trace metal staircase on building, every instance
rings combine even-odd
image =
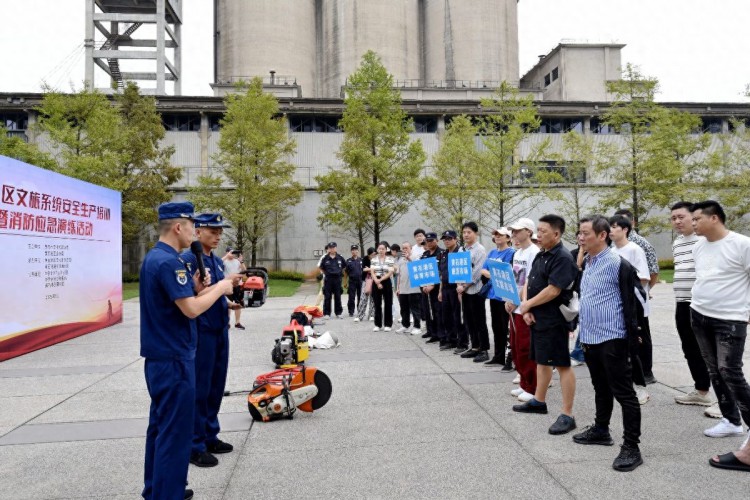
[[[122,38],[129,38],[143,23],[138,22],[132,24],[121,34],[112,34],[104,43],[101,48],[101,50],[110,50],[114,45],[115,47],[117,41]],[[124,90],[124,83],[119,65],[119,59],[115,58],[107,58],[109,68],[112,80],[116,83],[117,90]]]

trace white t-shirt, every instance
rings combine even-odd
[[[239,273],[241,270],[241,264],[238,258],[228,259],[224,260],[225,274]]]
[[[726,237],[714,242],[703,240],[698,241],[693,248],[693,255],[695,262],[696,280],[692,290],[692,308],[702,315],[723,320],[738,321],[748,321],[750,314],[750,238],[734,232],[730,232]]]
[[[420,246],[415,243],[412,247],[410,257],[410,259],[412,262],[420,259],[425,250],[424,247]]]
[[[612,246],[612,251],[620,256],[631,264],[636,269],[639,279],[644,280],[650,280],[650,274],[646,254],[642,248],[634,242],[629,241],[626,245],[620,248],[615,245]],[[649,285],[644,283],[643,287],[646,292],[647,296],[644,306],[644,316],[648,317],[650,313],[650,306],[648,298]]]
[[[520,295],[528,277],[535,257],[540,251],[539,247],[532,243],[527,249],[516,248],[513,258],[513,270],[514,276],[518,289]],[[521,314],[518,307],[514,312],[516,314]]]

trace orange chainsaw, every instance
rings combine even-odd
[[[306,366],[295,366],[269,372],[258,376],[255,380],[253,388],[248,397],[248,408],[253,420],[265,422],[275,420],[283,417],[291,419],[297,409],[306,412],[312,412],[321,408],[328,402],[332,393],[332,385],[328,375],[314,367]]]

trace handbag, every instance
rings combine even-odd
[[[364,288],[365,294],[371,294],[372,290],[372,285],[373,281],[371,277],[367,277],[365,281]]]
[[[483,284],[481,288],[478,292],[477,295],[483,299],[485,299],[488,297],[489,293],[492,288],[492,283],[489,279],[487,282]]]
[[[568,303],[569,304],[561,304],[559,308],[564,317],[566,321],[571,322],[578,316],[579,312],[579,300],[578,293],[574,291]]]

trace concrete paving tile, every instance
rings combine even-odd
[[[427,357],[423,352],[415,349],[399,351],[380,351],[358,352],[351,352],[338,347],[338,349],[329,351],[323,351],[314,353],[314,359],[315,363],[328,362],[351,361],[362,361],[388,359],[415,359]]]
[[[304,449],[369,446],[375,444],[404,444],[431,441],[458,441],[472,437],[504,438],[508,435],[498,427],[493,420],[480,410],[471,398],[464,396],[453,401],[418,402],[412,405],[405,404],[360,406],[353,407],[341,398],[331,400],[325,407],[311,414],[299,412],[293,420],[282,420],[254,425],[251,435],[252,450],[272,448],[281,451]],[[320,439],[320,432],[325,433],[326,439]],[[278,440],[279,436],[285,436],[283,441]]]
[[[0,392],[4,397],[27,396],[36,396],[54,394],[66,394],[70,395],[82,390],[107,376],[107,374],[101,373],[97,374],[64,375],[54,376],[33,377],[13,378],[0,378]]]
[[[0,427],[14,427],[22,424],[45,412],[66,399],[71,395],[61,394],[51,394],[53,395],[25,396],[0,398]]]
[[[612,449],[611,459],[594,462],[549,464],[546,469],[578,499],[631,498],[685,499],[742,498],[746,497],[750,483],[750,479],[735,471],[724,471],[713,468],[707,464],[708,456],[687,454],[651,457],[646,454],[643,465],[628,473],[620,473],[611,469],[611,462],[620,450]]]
[[[0,369],[0,379],[7,378],[38,377],[82,374],[93,373],[112,373],[121,369],[126,365],[84,365],[82,366],[56,366],[36,368],[24,368]]]
[[[142,491],[144,439],[122,439],[118,440],[10,446],[0,447],[0,469],[3,473],[0,483],[0,497],[20,500],[27,499],[80,498],[87,496],[103,497],[112,494],[126,495],[135,499]]]
[[[0,427],[0,437],[4,436],[12,430],[15,428],[13,427],[5,426],[7,427]]]
[[[122,371],[111,374],[101,379],[96,383],[85,389],[84,393],[122,391],[147,391],[144,374],[141,372],[127,371]]]
[[[126,418],[143,418],[148,416],[150,401],[147,391],[112,391],[104,392],[79,393],[34,419],[31,423],[47,423],[104,420],[110,420]]]
[[[325,362],[315,363],[315,366],[323,370],[331,379],[334,385],[336,380],[340,378],[377,378],[384,375],[393,376],[407,376],[445,373],[437,365],[427,358],[419,358],[415,359],[394,359],[338,362]]]
[[[406,445],[391,445],[321,449],[310,450],[300,446],[299,451],[292,456],[281,453],[268,453],[259,458],[260,449],[243,454],[226,492],[226,498],[244,498],[254,493],[279,491],[283,486],[278,479],[289,475],[290,459],[299,464],[320,464],[298,480],[305,497],[318,499],[381,498],[424,498],[435,499],[498,498],[531,499],[546,498],[565,499],[571,496],[537,464],[510,440],[487,439],[418,443]],[[255,444],[251,439],[250,446],[255,449]]]
[[[222,432],[220,436],[222,440],[231,444],[235,447],[235,451],[225,454],[216,455],[219,461],[219,465],[209,468],[201,468],[190,465],[188,474],[189,488],[196,490],[196,498],[204,498],[198,496],[198,490],[216,490],[224,488],[228,484],[233,473],[242,473],[234,471],[242,455],[241,451],[244,449],[247,439],[248,431],[244,432]],[[249,492],[244,498],[256,497],[256,494]]]

